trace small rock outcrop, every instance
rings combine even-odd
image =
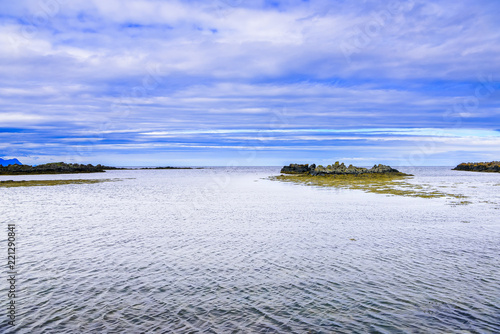
[[[281,173],[290,174],[301,174],[313,172],[316,167],[315,163],[314,165],[313,163],[310,167],[309,164],[290,164],[289,166],[285,166],[281,169]]]
[[[451,170],[471,171],[480,172],[500,172],[500,161],[494,161],[492,162],[484,162],[472,163],[470,162],[466,163],[462,163],[460,164]]]
[[[313,176],[320,175],[354,175],[375,173],[379,174],[386,173],[400,173],[399,171],[388,166],[380,164],[378,165],[374,165],[371,169],[360,167],[356,167],[352,165],[346,167],[344,163],[339,163],[337,160],[333,165],[329,165],[325,167],[321,165],[316,166],[315,164],[310,165],[306,164],[290,164],[289,166],[285,166],[281,169],[281,173],[288,174],[308,174]]]

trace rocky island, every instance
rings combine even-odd
[[[75,163],[69,164],[62,162],[56,163],[49,163],[35,166],[27,165],[21,165],[13,164],[6,166],[0,166],[0,175],[21,175],[44,174],[61,174],[84,173],[88,173],[105,172],[106,169],[118,169],[114,167],[104,166],[99,164],[95,166],[90,164],[77,164]]]
[[[494,161],[492,162],[484,162],[472,163],[470,162],[466,163],[462,163],[457,166],[451,170],[471,171],[478,172],[500,172],[500,161]]]
[[[366,192],[396,196],[402,196],[426,198],[446,198],[454,200],[461,200],[461,202],[452,202],[453,205],[463,205],[467,203],[463,200],[464,196],[460,195],[445,193],[434,188],[430,185],[420,185],[405,181],[406,179],[414,175],[403,173],[389,166],[380,164],[375,165],[371,168],[356,167],[352,165],[347,166],[343,163],[336,162],[325,167],[320,165],[310,164],[292,164],[285,166],[281,169],[281,175],[268,177],[271,180],[294,183],[308,186],[329,187],[333,187],[343,189],[361,190]]]
[[[318,176],[350,175],[354,176],[366,174],[373,176],[383,174],[387,174],[403,176],[409,175],[402,173],[397,170],[383,164],[375,165],[371,169],[353,166],[352,164],[346,167],[344,163],[339,163],[338,160],[335,164],[324,167],[321,165],[316,166],[315,164],[310,165],[308,164],[290,164],[289,166],[285,166],[281,169],[281,173],[286,174],[302,174],[314,176]]]

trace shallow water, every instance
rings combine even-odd
[[[500,174],[451,171],[447,167],[425,168],[398,168],[416,176],[408,182],[431,185],[442,191],[469,196],[470,205],[458,205],[448,198],[423,199],[371,194],[360,191],[312,187],[266,180],[267,176],[279,174],[279,168],[109,171],[101,174],[20,176],[2,176],[0,180],[100,178],[123,178],[120,182],[42,187],[0,188],[2,224],[17,223],[18,284],[16,333],[138,332],[177,333],[328,333],[377,332],[386,333],[470,332],[475,333],[500,332]],[[0,332],[13,332],[6,322],[6,312],[0,312]],[[6,259],[6,233],[4,228],[0,239]],[[6,279],[2,279],[0,295],[7,296]]]

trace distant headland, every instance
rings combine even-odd
[[[455,170],[467,171],[482,172],[500,172],[500,161],[494,161],[490,162],[480,162],[472,163],[470,162],[466,163],[462,163],[452,169]]]
[[[87,173],[99,173],[104,172],[107,170],[139,170],[152,169],[156,170],[171,169],[195,169],[191,167],[160,167],[128,168],[106,166],[99,164],[95,166],[91,164],[83,164],[71,163],[58,162],[54,163],[50,163],[33,166],[29,165],[15,164],[15,163],[4,166],[0,166],[0,175],[24,175],[47,174],[64,174]],[[11,160],[1,160],[4,162],[9,162],[13,160],[18,161],[16,158]]]
[[[139,169],[144,170],[156,170],[173,169],[205,169],[202,167],[178,167],[166,166],[164,167],[144,167]]]
[[[18,175],[41,174],[60,174],[83,173],[90,173],[103,172],[107,169],[115,169],[115,167],[104,166],[100,165],[94,166],[90,164],[69,164],[62,162],[58,162],[56,163],[50,163],[38,165],[36,166],[11,164],[7,166],[0,166],[0,175]]]

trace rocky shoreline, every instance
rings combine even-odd
[[[470,162],[466,163],[462,163],[458,165],[454,168],[452,170],[470,171],[479,172],[500,172],[500,161],[493,161],[491,162],[484,162],[472,163]]]
[[[61,162],[56,163],[49,163],[35,166],[25,165],[19,165],[13,164],[6,166],[0,166],[0,175],[19,175],[42,174],[61,174],[84,173],[92,173],[105,172],[106,169],[119,169],[115,167],[103,166],[99,164],[95,166],[90,164],[69,164]]]
[[[106,166],[99,164],[95,166],[91,164],[82,164],[58,162],[56,163],[49,163],[35,166],[27,165],[10,164],[7,166],[0,166],[0,175],[25,175],[48,174],[62,174],[85,173],[99,173],[104,172],[107,170],[164,170],[187,169],[204,169],[201,167],[197,168],[191,167],[172,167],[170,166],[160,167],[127,168]]]
[[[389,174],[408,175],[397,171],[399,170],[394,169],[389,166],[380,164],[376,165],[369,169],[367,168],[353,166],[352,164],[346,167],[344,163],[339,163],[338,161],[331,165],[325,167],[321,165],[316,166],[315,164],[290,164],[289,166],[285,166],[281,169],[281,173],[286,174],[302,174],[314,176],[335,175],[350,175],[373,174]]]

